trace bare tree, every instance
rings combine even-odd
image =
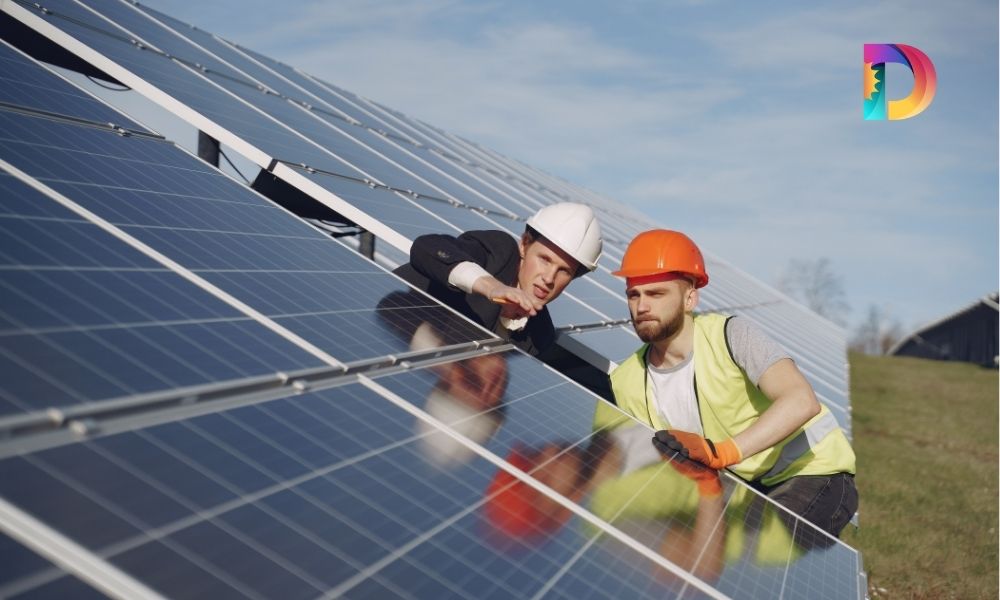
[[[883,355],[903,336],[902,326],[898,320],[890,316],[888,311],[875,305],[870,305],[866,317],[856,329],[850,345],[851,349],[868,354]]]
[[[842,279],[833,269],[831,262],[827,257],[814,260],[791,259],[777,285],[782,291],[801,302],[817,313],[838,324],[845,325],[850,308],[847,302]]]

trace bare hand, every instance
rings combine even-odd
[[[494,302],[502,305],[501,312],[502,316],[509,319],[518,319],[527,316],[535,316],[542,306],[539,302],[517,287],[513,287],[504,285],[500,285],[492,289],[489,294],[489,298]]]

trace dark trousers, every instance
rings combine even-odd
[[[858,495],[853,476],[845,472],[832,475],[808,476],[796,476],[774,486],[754,485],[759,490],[778,503],[836,537],[851,519],[858,507]]]

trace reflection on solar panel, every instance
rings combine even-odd
[[[14,4],[8,11],[234,148],[296,187],[407,253],[411,239],[423,233],[498,227],[518,235],[526,217],[545,204],[569,199],[591,203],[607,232],[605,265],[577,283],[554,304],[552,313],[558,326],[580,326],[617,320],[627,316],[619,282],[609,274],[630,238],[648,226],[648,220],[627,208],[354,95],[287,66],[220,39],[146,7],[107,0],[79,3],[55,0],[45,4],[46,12]],[[705,290],[703,307],[748,315],[785,345],[849,434],[845,333],[723,262],[708,256],[713,285]],[[563,345],[572,348],[587,347],[583,355],[605,369],[622,358],[621,348],[639,342],[626,327],[609,350],[598,344],[598,336],[577,336]]]
[[[5,557],[0,596],[359,597],[860,597],[860,555],[735,480],[653,451],[647,430],[554,371],[504,343],[268,201],[67,84],[12,48],[0,44],[5,86],[39,86],[47,98],[12,92],[0,101],[0,472],[0,547]],[[147,10],[201,46],[196,47],[129,5],[104,0],[83,5],[59,1],[40,12],[26,3],[5,3],[2,8],[219,137],[401,249],[419,232],[501,227],[513,233],[536,207],[568,196],[589,198],[624,240],[642,225],[627,210],[281,65]],[[621,358],[634,342],[606,270],[559,306],[566,340],[599,356]],[[736,272],[711,300],[716,307],[740,307],[769,327],[785,327],[783,300]],[[804,355],[828,400],[842,390],[832,351]],[[784,337],[792,343],[815,331],[837,338],[802,317]]]

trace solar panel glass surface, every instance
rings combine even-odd
[[[0,102],[54,113],[105,124],[112,123],[125,128],[140,131],[148,131],[119,112],[75,88],[67,85],[63,79],[44,69],[40,69],[18,51],[0,41]]]
[[[319,366],[319,362],[233,309],[20,181],[0,171],[0,286],[5,297],[0,309],[0,367],[2,374],[0,415],[4,415],[275,372],[281,370]],[[247,347],[259,348],[259,352],[247,353]]]
[[[0,555],[3,559],[4,568],[0,572],[0,597],[21,600],[31,600],[47,598],[71,598],[83,600],[94,600],[107,598],[107,596],[75,577],[71,575],[13,539],[0,532]],[[37,576],[45,581],[40,586],[26,580],[29,576]]]
[[[444,465],[428,456],[420,440],[433,433],[416,428],[414,417],[357,384],[105,437],[0,461],[0,491],[5,498],[166,596],[187,597],[219,594],[273,597],[363,596],[379,589],[400,597],[479,596],[485,591],[496,597],[524,597],[548,584],[559,589],[580,584],[576,578],[560,575],[567,560],[584,550],[576,568],[583,569],[603,559],[602,546],[584,548],[597,532],[573,526],[527,543],[494,538],[482,510],[497,466],[475,455],[461,465]],[[644,581],[606,573],[608,580],[585,596],[601,597],[647,585],[649,597],[669,592],[672,586],[655,584],[658,567],[622,546],[616,552],[630,557],[624,561],[645,570]]]
[[[348,361],[408,350],[407,342],[378,328],[374,305],[391,294],[409,289],[396,278],[169,143],[135,137],[122,137],[113,133],[0,111],[4,134],[0,142],[0,151],[16,166],[200,276],[322,348]],[[407,305],[420,313],[418,318],[434,320],[453,342],[487,338],[491,335],[423,297]]]
[[[687,571],[737,595],[769,593],[813,597],[820,582],[826,598],[857,592],[857,553],[824,537],[727,478],[711,519],[698,521],[702,500],[689,473],[650,451],[649,432],[629,423],[594,426],[596,399],[524,355],[506,352],[379,378],[384,394],[356,384],[217,412],[0,460],[0,489],[6,498],[157,589],[178,596],[230,593],[301,596],[391,594],[407,597],[481,596],[484,588],[504,597],[545,593],[557,596],[613,597],[677,595],[700,585]],[[0,113],[4,126],[2,156],[41,181],[341,359],[376,356],[390,348],[409,348],[415,331],[427,322],[445,340],[467,340],[470,327],[432,304],[424,305],[388,276],[301,224],[238,185],[210,179],[219,174],[160,141],[115,136],[106,132]],[[476,441],[593,512],[569,511],[555,496],[535,490],[534,498],[552,511],[539,522],[510,503],[526,486],[483,455]],[[446,423],[463,437],[438,428],[433,419]],[[168,185],[191,176],[190,187]],[[322,311],[329,298],[335,310]]]

